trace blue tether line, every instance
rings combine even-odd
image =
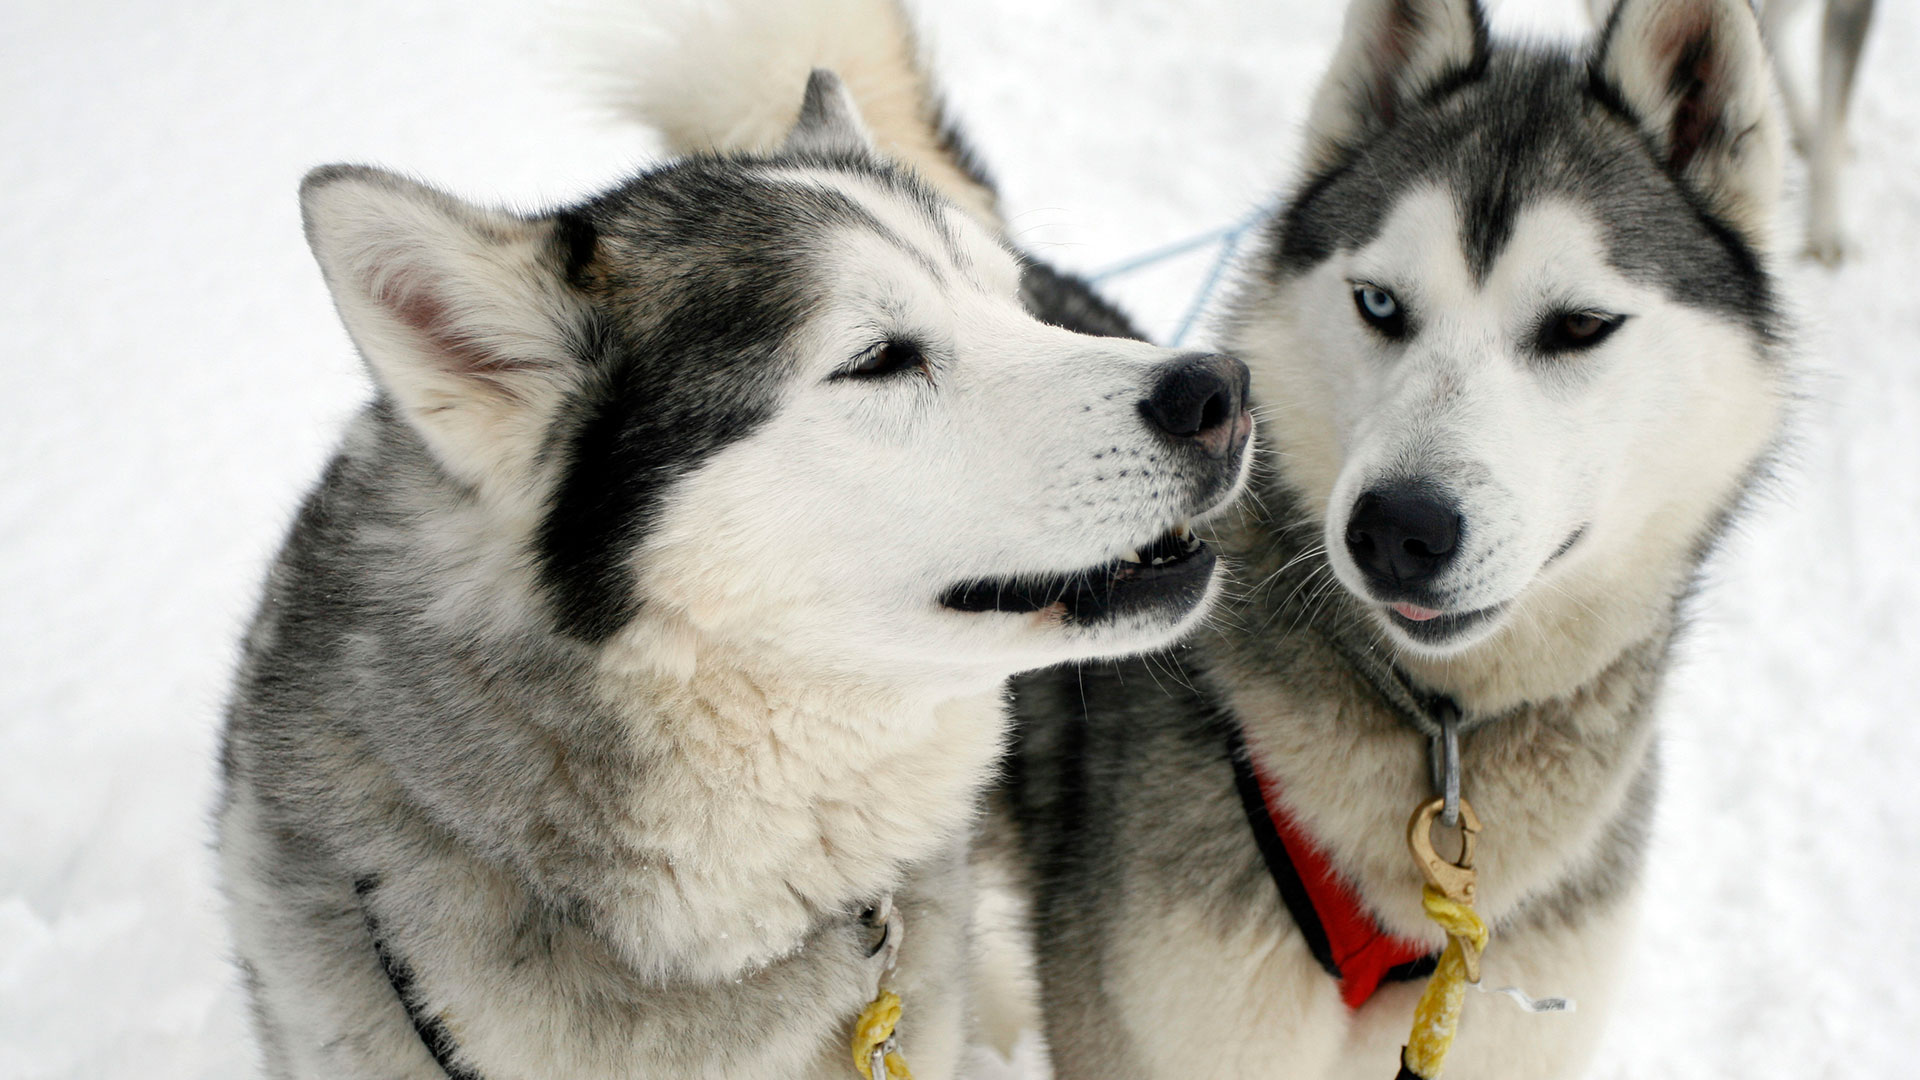
[[[1168,345],[1179,346],[1197,322],[1218,286],[1247,232],[1264,220],[1273,208],[1263,203],[1230,226],[1213,229],[1200,235],[1150,250],[1089,275],[1086,280],[1092,284],[1127,275],[1213,244],[1219,244],[1219,251],[1172,337]]]

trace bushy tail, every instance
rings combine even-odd
[[[589,17],[582,17],[577,36],[601,97],[622,115],[660,130],[674,151],[766,152],[778,147],[795,121],[811,69],[834,70],[851,91],[880,149],[914,170],[954,202],[996,230],[1002,227],[993,186],[973,161],[949,123],[921,57],[911,21],[899,0],[607,0]]]

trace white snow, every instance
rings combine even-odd
[[[207,846],[218,715],[238,635],[266,561],[347,414],[368,391],[300,237],[293,187],[310,164],[353,159],[403,167],[472,197],[533,205],[586,193],[647,158],[648,136],[601,121],[570,87],[548,8],[499,0],[163,3],[12,2],[0,19],[0,350],[0,433],[0,945],[0,1078],[154,1079],[251,1076],[243,1001],[229,968]],[[1667,774],[1634,981],[1595,1077],[1903,1076],[1920,1044],[1920,722],[1908,715],[1920,609],[1920,356],[1920,69],[1897,60],[1920,41],[1920,6],[1881,3],[1860,89],[1847,204],[1857,257],[1839,273],[1796,265],[1786,275],[1803,315],[1807,398],[1793,461],[1720,558],[1665,706]],[[1003,184],[1022,242],[1083,270],[1232,221],[1283,179],[1309,92],[1339,28],[1334,0],[1188,0],[1176,3],[985,0],[920,5],[954,104]],[[1117,284],[1115,291],[1156,332],[1170,328],[1206,265],[1203,254]],[[1579,0],[1508,0],[1495,25],[1577,28]]]

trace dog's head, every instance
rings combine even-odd
[[[1326,555],[1339,581],[1411,657],[1458,655],[1534,605],[1553,605],[1698,544],[1738,493],[1780,422],[1781,376],[1769,352],[1775,305],[1764,261],[1781,172],[1781,140],[1756,23],[1746,0],[1625,0],[1589,53],[1492,45],[1474,0],[1354,0],[1342,46],[1313,106],[1307,151],[1309,176],[1271,231],[1268,250],[1237,310],[1236,343],[1254,364],[1256,394],[1276,411],[1277,464],[1285,481],[1323,516]]]
[[[383,172],[338,168],[316,171],[303,190],[309,235],[346,324],[385,394],[452,483],[469,490],[492,528],[524,537],[525,561],[556,627],[591,643],[656,642],[663,626],[850,672],[900,669],[981,681],[1065,659],[1135,651],[1165,644],[1197,618],[1213,589],[1214,559],[1187,526],[1231,498],[1242,482],[1249,433],[1244,366],[1226,357],[1178,354],[1135,341],[1082,336],[1035,322],[1019,304],[1020,263],[996,238],[905,174],[879,162],[838,80],[818,72],[785,150],[763,158],[693,157],[641,176],[586,204],[534,217],[482,210]]]

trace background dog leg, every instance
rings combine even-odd
[[[1875,0],[1828,0],[1823,18],[1819,71],[1820,112],[1813,136],[1809,164],[1808,254],[1830,266],[1840,263],[1845,250],[1838,210],[1842,167],[1848,155],[1847,119],[1853,87]]]
[[[1804,5],[1805,0],[1767,0],[1762,13],[1762,32],[1773,60],[1773,68],[1788,118],[1794,149],[1803,156],[1810,153],[1813,145],[1811,116],[1805,99],[1785,57],[1785,51],[1789,25]]]

